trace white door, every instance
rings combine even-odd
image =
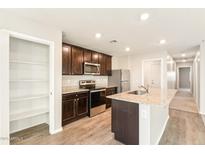
[[[161,84],[161,68],[160,61],[158,60],[156,61],[148,61],[144,63],[144,84],[145,86],[149,85],[150,87],[159,88],[160,88]]]
[[[151,64],[150,71],[150,85],[151,87],[160,88],[161,81],[160,83],[161,79],[161,75],[160,62],[155,62]]]

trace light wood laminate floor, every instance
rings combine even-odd
[[[86,117],[82,119],[67,125],[63,128],[63,131],[57,134],[53,135],[49,135],[48,130],[48,125],[44,124],[16,133],[12,134],[11,137],[11,144],[44,144],[42,145],[49,144],[71,144],[69,145],[78,144],[97,144],[102,145],[100,144],[111,145],[118,145],[122,144],[114,139],[114,135],[111,131],[111,111],[110,109],[105,112],[92,118]]]
[[[181,145],[192,144],[205,144],[205,128],[204,123],[202,119],[202,117],[198,112],[196,104],[193,97],[191,93],[187,92],[177,92],[176,96],[174,98],[170,104],[169,115],[170,117],[167,124],[166,128],[160,141],[160,144],[166,144],[173,145],[177,144]]]
[[[62,132],[54,135],[49,135],[48,130],[48,125],[44,124],[16,133],[11,135],[11,144],[71,144],[69,145],[76,144],[107,144],[107,145],[111,144],[116,145],[121,143],[115,140],[112,132],[111,131],[111,111],[110,109],[105,112],[99,115],[92,118],[87,117],[72,123],[65,126]],[[205,129],[204,124],[201,117],[198,113],[189,112],[181,111],[183,110],[170,109],[170,116],[165,130],[159,144],[169,144],[174,145],[179,144],[183,145],[184,144],[205,144]],[[174,101],[179,101],[182,99],[176,99],[178,97],[190,97],[189,94],[181,93],[177,93]]]
[[[178,91],[176,94],[176,95],[173,99],[170,104],[170,108],[172,109],[184,111],[189,112],[198,113],[198,111],[196,103],[191,93],[190,92],[182,91]]]

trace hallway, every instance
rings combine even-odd
[[[191,93],[192,92],[182,91],[178,91],[176,94],[176,95],[170,104],[170,109],[173,109],[183,111],[189,112],[198,113],[198,111],[196,103]]]
[[[170,104],[169,115],[170,117],[165,130],[159,144],[164,145],[187,145],[194,144],[194,145],[198,144],[200,145],[205,144],[205,127],[202,118],[200,114],[198,114],[196,103],[195,103],[191,93],[187,92],[177,92],[177,93],[175,97]]]

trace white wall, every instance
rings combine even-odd
[[[205,75],[205,43],[203,40],[200,46],[200,112],[201,114],[205,114],[205,94],[204,96],[205,88],[205,79],[204,81]]]
[[[200,109],[200,60],[199,62],[200,58],[200,55],[196,55],[196,56],[193,63],[193,96],[195,99],[196,104],[197,102],[198,109]]]
[[[9,142],[8,134],[9,132],[9,104],[8,106],[9,98],[9,86],[4,86],[7,81],[8,84],[9,80],[9,62],[8,64],[9,58],[9,38],[7,33],[0,32],[0,145],[3,144],[8,144]],[[3,49],[5,50],[2,50]]]
[[[112,58],[112,69],[128,69],[128,56],[115,56],[113,57]]]
[[[77,76],[71,75],[67,75],[69,76],[64,75],[62,79],[62,86],[65,87],[79,87],[79,80],[95,80],[96,82],[96,86],[107,86],[108,84],[108,76],[100,76],[84,75]]]
[[[54,75],[55,73],[54,80],[54,97],[55,101],[54,112],[55,116],[54,123],[54,128],[57,132],[61,127],[61,94],[62,88],[61,90],[62,82],[62,32],[56,28],[52,27],[49,25],[44,25],[30,20],[25,18],[16,17],[15,15],[11,14],[6,14],[1,12],[0,17],[0,29],[6,29],[12,31],[29,35],[43,39],[54,42],[54,48],[55,52],[54,57],[55,57],[54,62]],[[3,61],[0,61],[2,66]],[[1,52],[6,52],[4,51],[0,51]],[[1,124],[0,127],[2,127]]]
[[[175,89],[176,87],[176,62],[172,60],[168,60],[170,61],[167,61],[167,85],[168,89]]]
[[[128,57],[128,69],[130,69],[131,75],[131,89],[133,90],[137,88],[137,86],[142,84],[142,70],[143,60],[153,59],[166,58],[167,54],[162,51],[158,51],[160,52],[154,52],[154,53],[152,52],[143,54],[139,54],[131,55]]]

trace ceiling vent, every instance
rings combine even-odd
[[[119,42],[116,40],[112,40],[109,42],[113,44]]]

